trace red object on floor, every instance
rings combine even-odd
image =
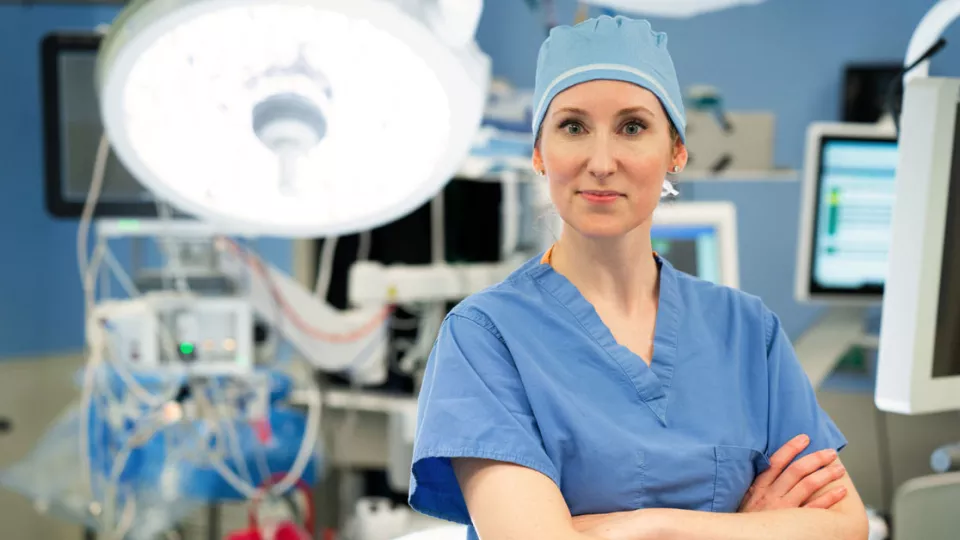
[[[297,525],[290,523],[285,523],[280,526],[276,532],[273,540],[311,540],[311,536],[305,531]]]
[[[226,540],[310,540],[311,536],[299,526],[292,523],[286,522],[280,524],[274,533],[273,538],[263,538],[261,534],[255,529],[248,529],[241,531],[237,531],[227,536]]]
[[[242,531],[236,531],[231,533],[227,536],[225,540],[263,540],[260,535],[258,531],[254,530],[244,530]]]
[[[263,538],[259,531],[259,525],[256,518],[256,513],[262,491],[274,482],[282,478],[286,473],[275,473],[265,486],[261,486],[261,492],[251,500],[248,510],[248,525],[247,529],[230,533],[225,540],[312,540],[314,529],[313,498],[309,486],[302,480],[298,481],[294,488],[304,496],[306,503],[306,513],[303,527],[291,522],[283,522],[279,524],[272,538]]]

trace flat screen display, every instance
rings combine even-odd
[[[897,145],[895,140],[825,137],[821,142],[820,168],[818,177],[810,276],[810,290],[814,293],[832,293],[874,295],[882,295],[886,275],[887,261],[891,236],[892,213],[896,187]]]

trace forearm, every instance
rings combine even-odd
[[[637,540],[736,540],[767,540],[774,537],[780,540],[867,540],[868,530],[865,513],[861,516],[830,510],[800,508],[748,513],[725,514],[668,509],[653,509],[640,511],[637,520],[646,519],[653,523],[654,534]]]
[[[867,540],[867,528],[865,512],[862,519],[838,511],[801,508],[749,513],[727,514],[669,509],[652,509],[597,515],[579,516],[573,520],[578,531],[607,540],[767,540],[774,538],[781,540]]]

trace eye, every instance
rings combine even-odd
[[[584,130],[583,125],[576,121],[570,120],[561,123],[560,128],[566,131],[570,135],[578,135],[583,133]]]
[[[624,125],[623,130],[625,134],[632,136],[638,135],[646,128],[642,123],[635,121],[631,121]]]

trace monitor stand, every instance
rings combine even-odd
[[[877,337],[869,335],[864,329],[865,321],[869,307],[863,306],[850,306],[836,307],[830,306],[817,322],[793,343],[798,358],[814,389],[818,390],[821,385],[834,370],[841,358],[854,346],[873,348],[877,347]]]

